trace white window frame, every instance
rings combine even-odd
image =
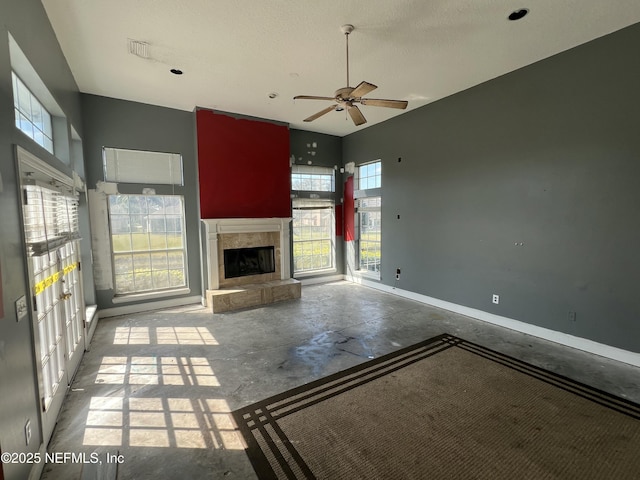
[[[376,188],[381,188],[381,160],[378,160],[362,164],[357,167],[358,172],[357,177],[357,190],[368,190]]]
[[[355,203],[357,234],[356,262],[358,274],[379,280],[381,267],[382,228],[381,224],[382,188],[381,174],[382,166],[381,159],[359,165],[356,170],[356,181],[357,189],[354,193]],[[364,223],[364,219],[372,214],[379,216],[377,239],[363,239],[363,231],[368,229]],[[374,256],[376,251],[380,257],[378,261],[371,262],[366,260]],[[373,270],[369,266],[374,266]]]
[[[321,273],[330,273],[336,271],[335,260],[335,210],[333,200],[325,199],[294,199],[292,207],[293,254],[294,262],[294,276],[299,277]],[[319,215],[321,225],[298,225],[300,213],[308,219],[313,219],[312,215]],[[329,251],[328,263],[323,263],[318,260],[326,256],[322,251],[328,247]],[[298,266],[306,256],[311,265],[307,268]],[[322,227],[323,216],[328,222],[327,228]],[[300,253],[311,250],[311,255]],[[306,234],[310,238],[304,238]],[[297,250],[300,254],[296,256]]]
[[[187,241],[185,223],[184,197],[180,195],[150,195],[128,194],[115,194],[108,196],[109,214],[109,229],[113,268],[114,292],[116,298],[127,299],[133,297],[153,298],[169,293],[179,294],[189,292],[188,279]],[[167,198],[178,198],[181,203],[178,211],[151,214],[147,212],[131,212],[117,211],[112,205],[112,198],[119,197],[138,197],[147,199],[152,198],[156,200]],[[130,244],[129,249],[115,246],[115,235],[127,236],[126,232],[114,233],[114,221],[128,219],[129,227]],[[140,283],[143,287],[136,287],[136,276],[134,264],[136,256],[140,261],[144,255],[148,255],[148,268],[140,272]],[[129,257],[133,288],[124,288],[118,277],[127,275],[126,270],[127,256]],[[182,270],[183,282],[171,284],[171,274],[172,270]],[[132,219],[136,223],[146,222],[146,227],[142,227],[143,232],[133,233],[131,223]],[[168,219],[175,220],[177,215],[180,222],[179,226],[170,231],[166,228]],[[155,238],[155,244],[164,235],[164,246],[159,248],[152,248],[152,235],[161,235]],[[153,232],[151,226],[151,221],[165,224],[165,230]],[[177,258],[181,256],[181,266],[175,266],[171,269],[170,256]],[[178,246],[170,246],[169,238],[175,240],[179,232],[182,244]],[[134,241],[145,242],[145,233],[148,240],[146,248],[143,244],[134,249]],[[150,277],[150,284],[142,279],[147,272]],[[166,268],[161,258],[162,254],[166,254]],[[162,272],[166,272],[166,282],[161,281]],[[126,244],[126,238],[122,236],[121,240]],[[146,220],[134,217],[147,217]]]
[[[305,276],[336,272],[335,247],[335,168],[313,165],[292,165],[291,173],[292,201],[293,264],[294,275],[299,278]],[[315,215],[328,220],[329,224],[324,226],[301,225],[296,217],[298,213],[302,214],[304,210],[308,221]],[[325,249],[329,247],[329,263],[325,261],[326,256]],[[323,231],[329,234],[324,236]],[[308,266],[301,267],[303,263]]]

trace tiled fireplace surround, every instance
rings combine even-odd
[[[202,219],[203,229],[207,276],[205,303],[214,313],[262,305],[284,300],[299,298],[301,290],[300,282],[291,278],[290,265],[291,254],[289,228],[290,218],[234,218],[230,219]],[[226,279],[224,269],[224,249],[274,246],[275,272]]]

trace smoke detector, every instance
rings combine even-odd
[[[128,39],[128,45],[129,53],[137,56],[143,58],[148,59],[150,58],[149,53],[149,45],[147,42],[139,41],[131,39]]]

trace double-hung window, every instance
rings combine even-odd
[[[186,287],[186,246],[184,222],[184,204],[182,195],[128,195],[118,194],[109,196],[109,209],[115,285],[115,293],[120,295]]]
[[[334,169],[329,167],[294,165],[292,169],[291,179],[294,196],[292,203],[292,217],[294,273],[299,274],[327,271],[335,268],[335,227],[334,206],[335,178]]]
[[[379,277],[380,273],[381,255],[381,161],[360,165],[357,170],[357,179],[356,204],[358,235],[357,261],[360,272],[369,273]]]
[[[108,196],[109,221],[113,263],[114,290],[116,295],[140,294],[180,289],[187,287],[187,259],[184,196],[175,194],[155,194],[155,187],[146,194],[113,194]],[[118,183],[166,185],[183,185],[182,160],[181,154],[105,148],[103,154],[105,180]]]

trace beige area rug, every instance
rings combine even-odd
[[[260,479],[492,479],[640,479],[640,406],[449,335],[442,335],[235,411],[234,418],[247,444],[247,453]]]

